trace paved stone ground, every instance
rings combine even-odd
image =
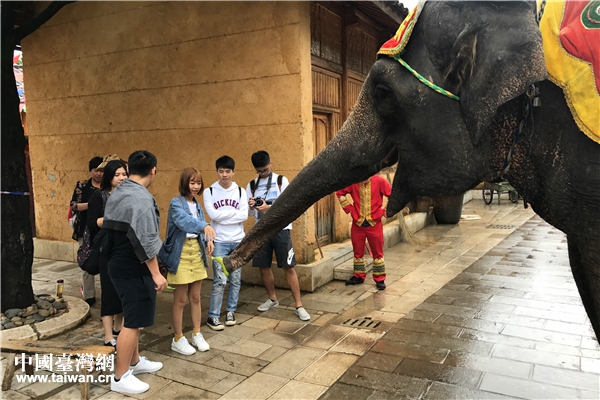
[[[590,324],[581,304],[569,267],[565,236],[535,216],[423,302],[396,324],[330,388],[322,399],[338,399],[350,396],[354,399],[418,398],[423,399],[495,399],[514,398],[537,399],[600,399],[600,352]]]
[[[385,252],[388,289],[378,293],[369,277],[364,285],[348,287],[336,280],[314,293],[304,293],[303,302],[313,319],[306,324],[296,318],[289,290],[277,290],[281,306],[262,314],[255,309],[266,299],[264,288],[243,285],[236,317],[239,325],[215,333],[203,325],[202,330],[212,350],[187,357],[170,351],[172,293],[158,294],[156,324],[141,333],[141,353],[166,365],[160,372],[139,376],[151,386],[150,391],[133,397],[140,399],[200,398],[247,399],[449,399],[492,399],[515,398],[540,399],[600,399],[600,350],[580,301],[568,265],[565,236],[539,219],[531,210],[507,202],[486,206],[479,199],[466,203],[462,214],[478,214],[482,219],[461,221],[458,225],[429,226],[416,235],[426,242],[418,247],[400,243]],[[36,259],[33,278],[36,293],[53,293],[56,279],[65,279],[67,296],[79,294],[79,269],[71,263]],[[54,383],[17,383],[15,378],[11,391],[3,392],[3,399],[78,399],[78,385]],[[85,324],[54,339],[72,343],[101,344],[102,338],[98,304],[93,306],[91,317]],[[127,397],[109,391],[107,384],[93,384],[90,398],[118,399]],[[206,318],[211,282],[206,281],[202,290],[203,324]],[[184,333],[190,334],[191,322],[186,308]]]

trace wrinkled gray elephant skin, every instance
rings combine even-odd
[[[370,71],[352,113],[334,138],[297,176],[283,194],[225,262],[228,269],[238,268],[247,263],[266,241],[322,197],[374,174],[384,167],[399,162],[388,207],[388,216],[394,215],[416,196],[437,196],[458,194],[485,180],[498,180],[528,101],[526,90],[532,83],[540,81],[542,107],[534,108],[518,140],[507,177],[510,182],[541,217],[567,234],[570,261],[575,281],[597,337],[600,337],[600,146],[579,131],[568,109],[562,91],[548,80],[532,3],[518,2],[427,2],[402,57],[409,65],[428,79],[460,97],[458,101],[439,94],[422,84],[395,60],[381,56]]]

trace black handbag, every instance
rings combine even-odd
[[[91,241],[90,234],[88,227],[86,226],[84,230],[82,245],[79,248],[77,254],[77,262],[81,269],[91,275],[97,275],[100,271],[100,263],[101,251],[99,246],[94,246]],[[101,195],[103,201],[102,210],[102,216],[104,213],[104,209],[107,198],[106,193],[102,190]]]
[[[95,275],[99,274],[100,270],[100,252],[91,245],[89,229],[86,225],[84,232],[82,245],[79,248],[77,254],[77,261],[80,268],[86,272],[91,275]]]

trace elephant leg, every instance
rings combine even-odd
[[[584,307],[593,327],[597,341],[600,337],[600,257],[589,245],[583,244],[579,238],[572,235],[567,235],[570,264],[575,281],[583,303]],[[590,243],[595,241],[586,239],[584,243]]]

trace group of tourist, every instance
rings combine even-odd
[[[156,292],[164,290],[168,285],[174,288],[172,313],[174,336],[170,345],[173,351],[186,355],[211,348],[200,332],[201,318],[200,292],[202,280],[207,277],[208,256],[213,256],[213,279],[207,325],[218,332],[237,323],[235,317],[241,284],[241,268],[228,274],[219,258],[231,254],[245,236],[243,224],[250,215],[258,221],[290,183],[286,178],[272,172],[269,154],[264,151],[255,152],[250,159],[258,175],[244,190],[233,181],[235,162],[230,156],[221,156],[215,163],[218,180],[205,190],[201,172],[193,168],[183,169],[179,182],[179,194],[170,201],[166,241],[162,243],[159,233],[159,211],[154,198],[148,190],[157,173],[157,159],[152,153],[142,150],[132,153],[126,163],[116,157],[94,157],[89,163],[90,179],[77,184],[71,202],[71,209],[78,214],[73,236],[81,245],[86,226],[92,241],[101,243],[100,269],[101,309],[105,345],[117,347],[117,354],[111,390],[129,394],[143,393],[150,387],[134,375],[161,370],[163,365],[138,355],[139,330],[154,324]],[[259,268],[269,298],[257,308],[263,312],[278,306],[271,266],[274,252],[278,267],[283,268],[296,306],[295,314],[304,322],[311,318],[302,305],[289,224],[253,258],[252,265]],[[82,295],[90,306],[95,305],[94,275],[82,272]],[[189,298],[193,330],[190,343],[183,334],[183,310]],[[225,311],[225,325],[220,321],[225,285],[229,285]],[[159,269],[159,260],[168,270],[165,278]],[[204,200],[204,209],[196,199],[201,193]],[[210,218],[210,222],[205,222],[204,211]]]
[[[159,232],[159,211],[155,200],[148,190],[157,173],[157,159],[151,152],[140,150],[131,154],[126,162],[113,155],[92,158],[89,163],[90,179],[77,183],[71,201],[71,208],[77,215],[73,236],[82,245],[86,231],[92,243],[100,243],[99,271],[101,288],[101,314],[105,345],[118,348],[111,391],[133,394],[146,392],[150,387],[134,375],[158,371],[163,365],[139,355],[139,330],[154,324],[157,291],[162,291],[169,285],[174,288],[172,315],[174,336],[171,343],[171,350],[184,355],[192,355],[198,350],[203,352],[211,349],[201,333],[201,305],[200,300],[202,281],[207,278],[208,256],[213,256],[213,277],[207,323],[212,330],[221,331],[236,324],[235,316],[241,285],[241,268],[228,274],[221,262],[222,258],[232,253],[245,236],[243,224],[251,215],[258,221],[288,186],[288,179],[271,171],[271,160],[267,151],[259,151],[251,155],[251,162],[258,176],[243,189],[234,182],[235,161],[226,154],[215,161],[217,181],[205,189],[201,172],[191,167],[181,171],[178,188],[180,193],[170,201],[168,216],[166,241],[162,243]],[[389,196],[392,188],[385,179],[375,176],[337,192],[342,207],[353,219],[351,236],[354,250],[354,275],[345,284],[352,285],[363,283],[366,275],[364,256],[365,240],[369,241],[374,260],[373,278],[378,289],[385,290],[385,270],[383,258],[383,196]],[[302,305],[289,224],[269,241],[252,260],[252,267],[258,267],[269,298],[257,308],[263,312],[278,306],[271,266],[274,253],[278,267],[283,269],[295,303],[295,313],[301,321],[310,321],[310,316]],[[92,307],[96,300],[94,276],[84,271],[82,275],[82,293],[86,302]],[[189,299],[192,327],[191,344],[183,333],[183,310]],[[227,283],[229,287],[225,308],[225,324],[220,321],[224,292]],[[167,270],[166,277],[160,272],[159,261]],[[204,197],[204,209],[196,198],[199,194]],[[205,210],[211,221],[205,221]]]

